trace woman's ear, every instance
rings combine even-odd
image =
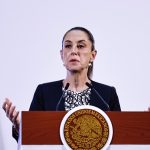
[[[98,51],[94,50],[92,51],[91,52],[91,62],[93,62],[97,54],[97,52]]]
[[[60,54],[62,61],[63,59],[63,50],[60,50]]]

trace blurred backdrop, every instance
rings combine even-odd
[[[21,0],[0,0],[0,105],[1,107],[5,97],[10,98],[16,106],[19,111],[28,110],[35,90],[38,84],[63,79],[65,76],[65,71],[60,58],[61,41],[64,34],[67,30],[75,26],[82,26],[90,30],[94,35],[96,43],[96,48],[98,52],[97,57],[94,63],[94,71],[93,80],[110,85],[115,86],[120,100],[121,106],[123,111],[146,111],[150,103],[150,94],[149,90],[150,80],[150,15],[150,0],[127,0],[123,1],[117,0],[110,1],[94,0],[90,1],[84,0],[78,0],[74,1],[66,0]],[[15,141],[11,136],[11,123],[6,117],[2,109],[0,109],[0,150],[15,150],[17,145]]]

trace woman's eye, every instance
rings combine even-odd
[[[67,44],[69,45],[65,45],[65,48],[71,48],[71,45]]]
[[[79,50],[80,49],[84,48],[84,45],[78,45]]]

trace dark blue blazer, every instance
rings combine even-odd
[[[63,80],[58,80],[60,81],[56,81],[48,83],[40,84],[37,88],[34,95],[32,102],[30,106],[30,111],[56,111],[57,104],[61,101],[59,105],[59,111],[65,111],[64,104],[64,99],[61,99],[62,94],[63,94],[62,90],[63,84]],[[90,105],[96,106],[104,111],[109,111],[107,110],[114,111],[121,111],[121,110],[117,94],[115,88],[113,87],[92,81],[91,80],[92,87],[90,99]],[[103,100],[109,105],[109,109],[103,101]],[[96,90],[98,93],[98,94],[94,91]],[[101,97],[103,98],[100,98]]]

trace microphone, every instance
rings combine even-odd
[[[92,85],[93,84],[91,84],[87,82],[85,84],[90,88],[94,90],[94,91],[100,99],[105,105],[108,109],[109,111],[110,109],[110,108],[108,104],[107,103],[103,98],[98,92]]]
[[[56,111],[58,111],[59,107],[60,104],[62,100],[64,95],[64,91],[68,89],[70,84],[68,83],[67,83],[61,96],[58,102],[56,107]]]

